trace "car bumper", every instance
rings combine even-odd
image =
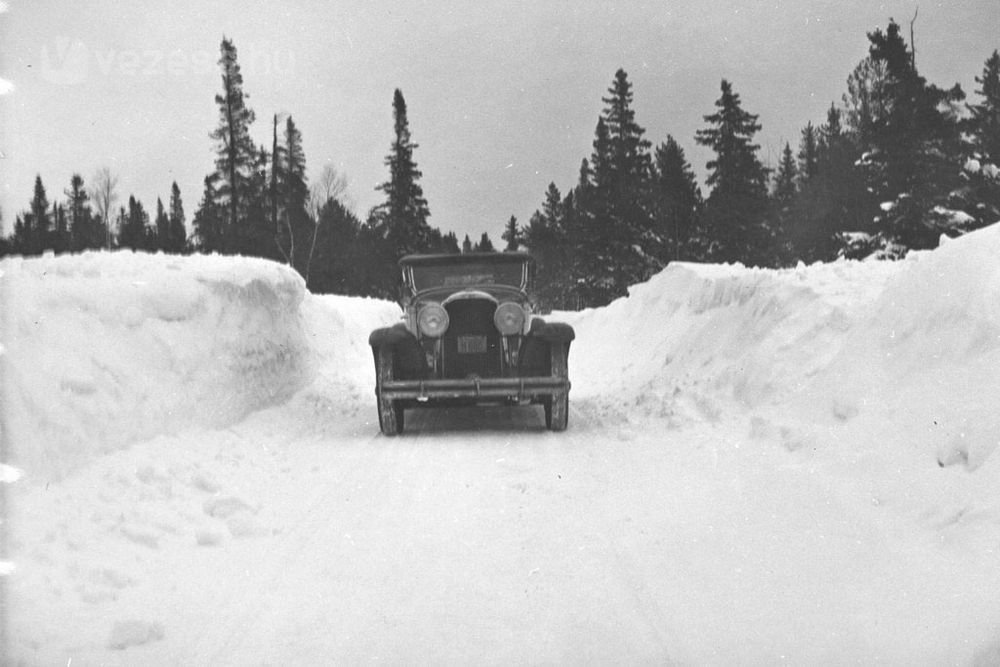
[[[492,378],[409,380],[395,380],[386,382],[375,391],[385,399],[415,399],[419,400],[449,398],[516,398],[520,400],[541,396],[548,396],[568,392],[571,386],[568,379],[556,377],[526,377],[522,378]]]

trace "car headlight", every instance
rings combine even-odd
[[[526,316],[524,309],[516,303],[508,302],[498,306],[494,315],[494,322],[497,329],[502,335],[514,335],[522,332]]]
[[[423,335],[433,338],[441,337],[445,332],[449,325],[449,317],[445,308],[437,304],[428,304],[421,308],[418,314],[418,328]]]

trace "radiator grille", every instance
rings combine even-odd
[[[482,299],[456,300],[447,306],[450,323],[443,340],[443,376],[447,378],[464,378],[475,375],[481,377],[499,377],[501,373],[501,349],[500,336],[493,323],[493,316],[496,306],[493,302]]]

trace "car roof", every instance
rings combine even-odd
[[[532,257],[526,252],[473,252],[471,253],[419,254],[407,255],[399,260],[399,266],[435,266],[458,265],[473,262],[506,263],[516,263],[533,262]]]

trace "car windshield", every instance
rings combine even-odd
[[[420,291],[432,288],[447,287],[462,288],[480,285],[502,285],[520,288],[523,283],[524,264],[519,262],[467,262],[451,265],[434,265],[412,266],[413,290]]]

